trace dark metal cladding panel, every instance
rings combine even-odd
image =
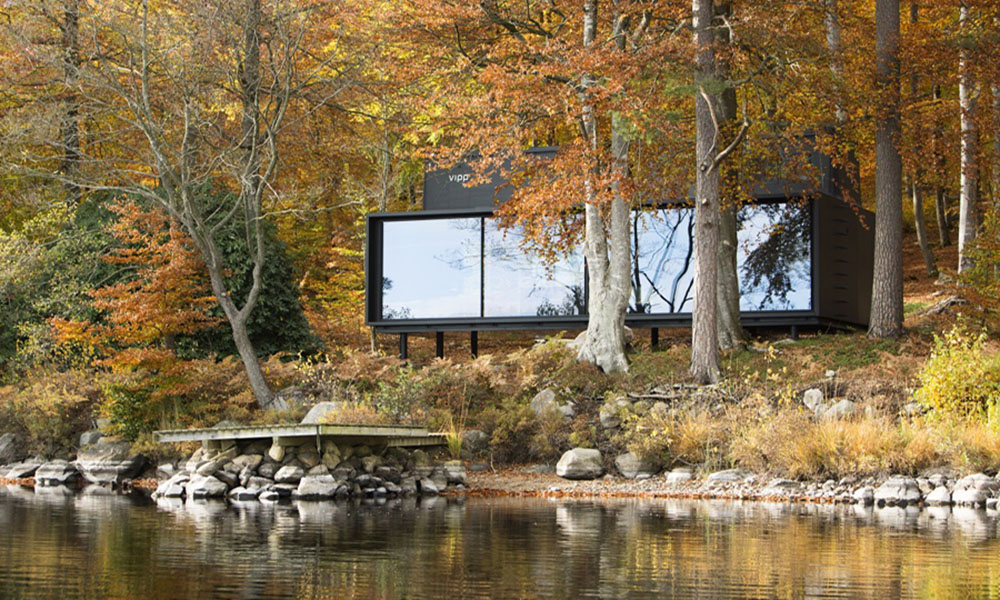
[[[499,174],[494,174],[489,182],[475,186],[466,185],[472,180],[474,171],[472,165],[462,162],[449,169],[427,169],[424,178],[424,210],[489,209],[493,209],[510,199],[513,190]],[[554,155],[557,150],[553,146],[527,150],[529,154],[542,158]]]
[[[833,198],[822,196],[814,200],[818,216],[816,231],[818,237],[816,262],[817,266],[819,315],[824,318],[865,327],[869,324],[873,260],[874,214]]]

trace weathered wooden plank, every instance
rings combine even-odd
[[[280,439],[294,443],[300,439],[313,438],[331,438],[360,443],[370,443],[394,446],[431,446],[444,444],[443,434],[431,434],[426,428],[417,426],[393,425],[321,424],[292,424],[284,425],[244,426],[223,428],[158,431],[154,433],[154,440],[161,443],[172,442],[205,442],[265,439]]]

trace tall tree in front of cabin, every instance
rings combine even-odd
[[[900,76],[899,59],[900,13],[899,0],[876,0],[875,20],[876,26],[876,69],[878,110],[876,114],[875,145],[876,178],[875,191],[876,213],[873,287],[869,335],[876,337],[898,337],[903,331],[902,214],[902,165],[898,146],[900,135],[899,105],[900,101]]]

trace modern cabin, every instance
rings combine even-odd
[[[551,266],[522,249],[519,230],[502,230],[493,216],[494,208],[511,197],[511,190],[499,176],[475,188],[467,185],[473,170],[467,163],[448,169],[430,169],[425,173],[423,211],[368,214],[366,256],[366,323],[380,333],[399,333],[401,356],[406,356],[407,334],[436,332],[438,356],[443,355],[443,331],[470,331],[473,354],[477,352],[477,332],[502,329],[541,330],[585,329],[588,296],[585,260],[579,247],[568,252]],[[873,214],[843,200],[838,190],[839,177],[827,156],[815,151],[809,158],[818,177],[774,178],[754,186],[755,201],[741,207],[738,214],[738,267],[741,297],[741,320],[747,328],[788,327],[794,336],[801,327],[865,328],[869,319],[873,254]],[[661,327],[690,327],[693,298],[693,207],[672,203],[635,210],[632,223],[633,289],[625,324],[633,328],[649,328],[654,345]],[[540,148],[529,150],[543,158],[558,149]]]

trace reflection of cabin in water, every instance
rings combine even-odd
[[[473,353],[477,352],[477,331],[508,329],[585,329],[588,294],[582,250],[575,248],[551,266],[521,248],[521,231],[501,229],[492,215],[494,207],[510,198],[511,191],[499,177],[476,187],[465,186],[473,168],[460,164],[452,169],[432,170],[425,174],[423,211],[369,214],[367,221],[366,276],[366,323],[380,332],[400,334],[401,354],[406,355],[406,335],[421,332],[436,332],[438,355],[442,355],[444,331],[470,331]],[[815,151],[808,157],[816,176],[806,178],[772,179],[755,186],[755,202],[741,207],[738,214],[738,267],[741,297],[741,320],[746,328],[787,327],[795,334],[800,327],[843,327],[867,326],[870,306],[874,216],[845,202],[837,190],[837,176],[828,157]],[[659,327],[690,327],[693,298],[693,209],[680,203],[634,210],[632,228],[633,288],[626,322],[628,326],[649,328],[655,345]],[[556,151],[555,147],[529,150],[543,157]]]

